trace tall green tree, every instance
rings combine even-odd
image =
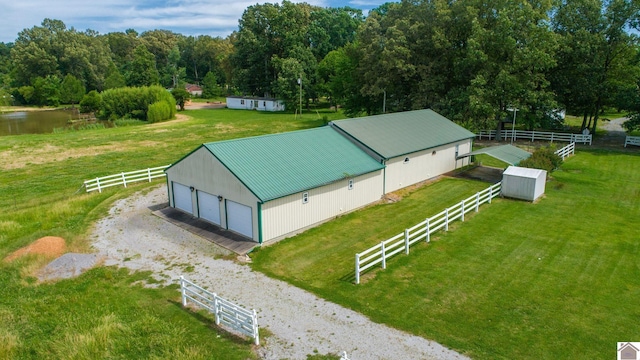
[[[223,90],[218,83],[217,76],[212,72],[208,72],[202,81],[203,92],[202,96],[205,98],[211,98],[220,96],[223,94]]]
[[[133,59],[127,68],[127,86],[149,86],[159,84],[159,75],[156,66],[154,55],[148,51],[145,45],[139,45],[135,50]]]
[[[85,87],[81,80],[70,74],[67,74],[64,78],[60,86],[60,99],[62,103],[75,105],[79,103],[85,95],[86,91]]]
[[[557,59],[558,65],[551,77],[560,102],[572,113],[582,115],[583,119],[582,128],[590,127],[592,132],[595,131],[600,113],[603,107],[615,104],[616,92],[620,89],[632,89],[637,83],[637,68],[639,60],[637,54],[638,36],[629,32],[634,26],[637,30],[640,14],[640,3],[632,0],[612,0],[608,1],[596,0],[559,1],[552,20],[553,28],[560,37],[561,45]]]

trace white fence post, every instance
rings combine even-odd
[[[216,325],[220,325],[220,317],[221,307],[219,302],[215,293],[214,294],[214,309],[215,321]]]
[[[430,230],[429,217],[428,219],[427,217],[425,226],[426,228],[426,242],[429,243],[430,241]]]
[[[490,205],[493,197],[493,186],[490,186],[489,189],[489,193],[488,202]]]
[[[149,168],[147,169],[148,177],[148,182],[151,182],[152,178],[151,175],[151,168]]]
[[[123,184],[125,188],[127,187],[125,174],[124,171],[121,175]]]
[[[381,242],[381,246],[382,262],[382,268],[385,269],[386,269],[386,260],[385,247],[384,242],[385,241]]]
[[[409,233],[408,229],[405,229],[404,234],[405,246],[405,250],[406,254],[409,254]]]
[[[99,193],[101,193],[101,188],[100,179],[98,178],[96,178],[96,181],[98,188]]]
[[[358,284],[359,284],[360,276],[360,256],[361,255],[357,254],[355,256],[355,283]]]
[[[259,345],[259,333],[257,319],[257,314],[255,309],[253,309],[253,328],[255,343],[255,345]]]
[[[480,196],[478,191],[476,194],[475,213],[476,212],[480,211],[479,210],[479,204],[480,202],[479,198]]]
[[[445,231],[448,231],[449,223],[449,208],[446,208],[445,211]]]
[[[182,299],[182,305],[185,306],[187,305],[186,299],[187,301],[185,287],[184,278],[182,275],[180,278],[181,291]]]
[[[464,216],[465,214],[464,199],[461,203],[461,220],[463,223],[465,219]]]

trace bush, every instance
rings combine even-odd
[[[556,150],[554,146],[546,147],[539,148],[527,159],[521,161],[518,166],[530,168],[542,169],[550,173],[559,167],[563,163],[562,158],[555,153]]]
[[[87,113],[96,112],[101,109],[102,103],[102,97],[97,91],[93,90],[88,93],[84,95],[84,96],[80,102],[80,112]]]
[[[103,101],[102,106],[101,117],[112,120],[127,118],[143,120],[149,119],[148,112],[151,105],[160,102],[166,103],[168,110],[168,116],[165,110],[159,112],[163,114],[159,119],[158,109],[153,110],[155,111],[151,118],[161,121],[173,118],[176,112],[176,105],[175,100],[170,92],[159,86],[151,86],[149,87],[130,87],[110,89],[103,92],[102,97]]]
[[[171,118],[171,112],[168,104],[164,101],[160,101],[149,105],[147,115],[147,122],[153,123],[163,121]]]

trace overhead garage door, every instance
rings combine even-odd
[[[232,230],[238,233],[246,236],[253,239],[252,212],[252,208],[229,200],[228,199],[226,205],[227,217],[227,223],[228,229]]]
[[[191,192],[189,187],[175,182],[173,182],[173,190],[174,206],[179,209],[188,213],[191,214],[193,213],[193,208],[192,203]]]
[[[198,201],[199,217],[211,222],[217,225],[220,225],[220,209],[218,197],[214,195],[201,191],[197,192]]]

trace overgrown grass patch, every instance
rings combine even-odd
[[[387,270],[376,270],[362,285],[353,285],[340,276],[353,271],[355,253],[388,237],[383,228],[394,228],[393,234],[407,226],[399,221],[415,210],[409,197],[393,207],[372,207],[258,252],[254,256],[254,267],[368,315],[372,319],[439,342],[478,359],[560,359],[575,356],[574,349],[580,349],[580,357],[596,359],[614,356],[616,342],[634,338],[640,331],[637,300],[640,295],[640,271],[637,260],[640,252],[637,224],[640,212],[640,156],[604,151],[582,151],[567,161],[548,183],[545,197],[536,203],[502,199],[481,208],[480,212],[447,233],[442,233],[428,245],[420,244],[412,247],[410,255],[398,255],[387,263]],[[446,196],[452,183],[448,181],[439,187],[424,189],[423,212],[430,214],[432,196]],[[451,199],[436,207],[452,205]]]

